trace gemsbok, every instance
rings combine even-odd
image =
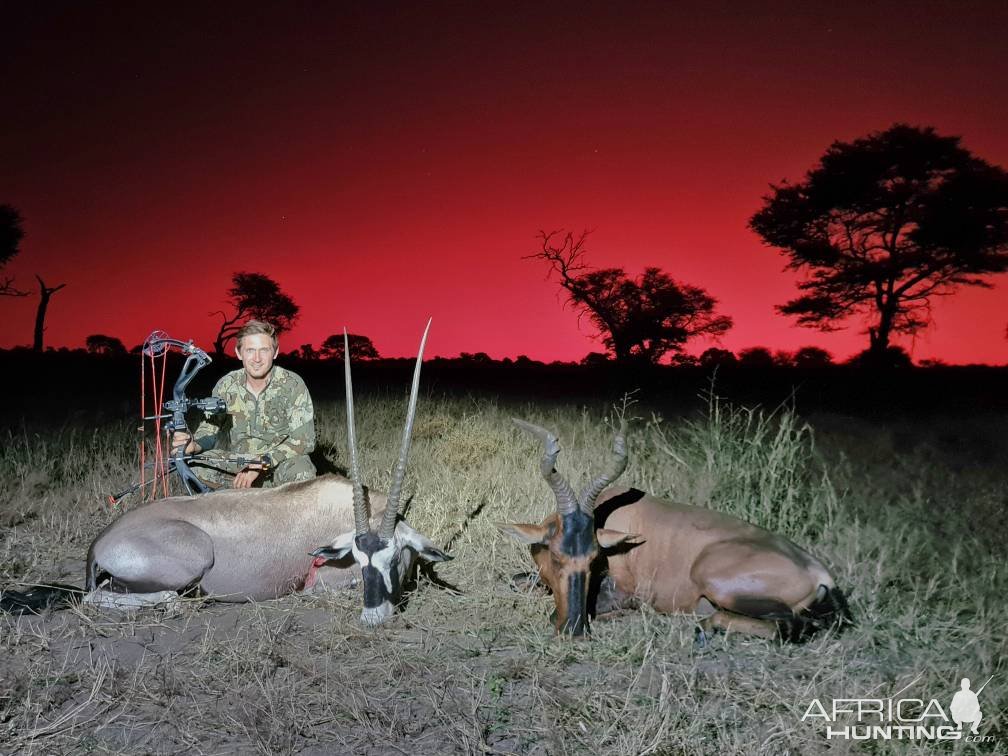
[[[546,448],[539,466],[556,499],[557,510],[540,524],[498,523],[499,529],[529,546],[541,580],[552,591],[555,602],[554,624],[558,633],[580,636],[590,632],[589,617],[644,603],[658,611],[694,613],[701,617],[696,642],[703,646],[711,630],[722,629],[799,642],[822,628],[851,622],[846,599],[823,564],[788,539],[724,513],[660,499],[633,488],[607,488],[625,471],[628,459],[623,429],[615,435],[611,467],[588,484],[579,497],[555,466],[560,449],[557,436],[543,428],[515,418],[514,424],[540,439]]]
[[[349,350],[345,335],[345,381],[350,480],[332,474],[271,489],[227,489],[200,496],[179,496],[157,500],[131,509],[111,524],[91,543],[86,562],[86,587],[92,603],[115,604],[122,593],[163,595],[197,587],[202,594],[224,602],[272,599],[295,591],[315,589],[320,582],[328,587],[347,587],[361,580],[365,594],[361,622],[372,627],[388,620],[401,600],[403,585],[416,557],[435,562],[452,558],[398,516],[417,400],[422,357],[429,327],[428,321],[417,358],[398,460],[393,470],[389,494],[368,493],[361,481],[358,461]],[[107,578],[111,591],[99,587]]]

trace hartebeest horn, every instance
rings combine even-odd
[[[613,440],[613,459],[608,470],[593,480],[582,492],[580,500],[581,510],[587,514],[592,514],[597,499],[601,492],[620,476],[626,469],[628,461],[625,438],[625,424],[621,423],[620,428]]]
[[[395,529],[396,520],[400,503],[400,497],[404,479],[418,394],[419,380],[422,363],[422,357],[430,325],[432,319],[429,319],[422,338],[415,366],[406,422],[404,427],[399,457],[393,471],[385,512],[378,536],[385,540],[391,539]]]
[[[556,436],[544,428],[520,419],[512,418],[512,422],[521,429],[537,437],[544,445],[544,455],[540,464],[542,475],[552,489],[557,500],[557,510],[560,515],[568,515],[578,510],[578,503],[575,492],[571,486],[555,468],[555,464],[560,451],[560,447]]]
[[[346,410],[348,449],[353,495],[353,506],[356,535],[363,535],[369,532],[369,513],[361,481],[357,453],[350,358],[350,352],[346,328],[344,328],[344,353],[346,396]]]

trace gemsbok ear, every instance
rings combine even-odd
[[[601,548],[611,548],[624,543],[629,545],[633,545],[642,543],[646,540],[641,535],[622,532],[603,528],[596,530],[596,538]]]
[[[539,524],[507,523],[494,523],[499,530],[526,545],[546,544],[552,535],[551,529],[546,526]]]
[[[431,540],[402,521],[399,521],[397,533],[401,535],[403,543],[413,549],[420,558],[432,562],[438,562],[452,560],[452,556],[437,547]]]
[[[355,534],[352,530],[339,536],[334,542],[329,545],[320,547],[311,553],[311,556],[324,558],[328,560],[339,560],[344,558],[350,554]]]
[[[424,560],[432,562],[439,562],[452,560],[454,557],[438,548],[433,546],[430,546],[417,553]]]

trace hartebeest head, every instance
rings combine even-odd
[[[429,328],[430,320],[423,335],[416,363],[399,456],[394,468],[386,506],[380,525],[373,531],[370,525],[370,505],[361,480],[357,451],[348,337],[344,329],[347,433],[355,524],[355,530],[340,535],[332,543],[313,552],[313,556],[337,560],[351,553],[362,571],[364,594],[364,608],[360,617],[363,624],[375,626],[388,620],[401,600],[403,585],[416,556],[431,561],[443,561],[453,558],[436,547],[432,541],[408,525],[399,515],[402,486],[404,480],[418,393],[422,357]]]
[[[529,546],[541,579],[553,592],[556,607],[554,621],[557,632],[580,636],[588,632],[588,595],[592,563],[603,549],[640,540],[638,535],[595,528],[594,506],[601,492],[622,474],[628,464],[623,428],[618,432],[613,442],[613,460],[608,470],[591,481],[578,497],[568,481],[554,468],[560,449],[557,437],[546,429],[519,419],[512,419],[517,426],[540,439],[545,449],[540,465],[541,472],[556,497],[557,510],[540,524],[498,523],[498,528]]]

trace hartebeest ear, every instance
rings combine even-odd
[[[400,539],[403,544],[413,549],[421,559],[433,562],[439,562],[454,559],[451,555],[438,548],[431,540],[401,520],[397,526],[396,536]]]
[[[596,531],[596,537],[599,544],[602,548],[611,548],[624,543],[629,545],[642,543],[645,539],[641,535],[612,530],[604,528],[601,528]]]
[[[510,523],[495,523],[495,526],[504,533],[514,538],[525,545],[547,544],[553,534],[552,529],[548,525],[537,524]]]
[[[310,554],[317,557],[322,557],[328,560],[338,560],[347,556],[351,551],[355,535],[355,531],[349,531],[338,536],[334,542],[329,545],[320,547]]]

